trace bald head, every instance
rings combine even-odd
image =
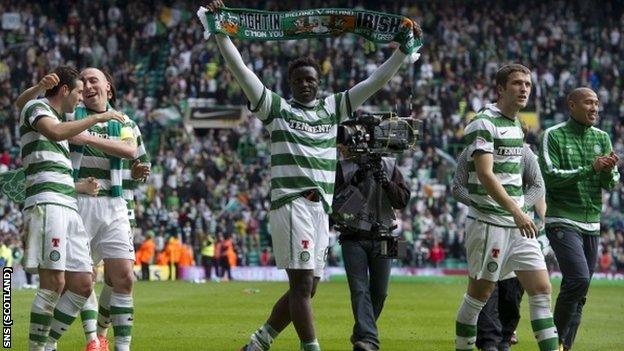
[[[597,120],[599,101],[597,95],[592,89],[584,87],[577,88],[568,94],[567,101],[571,117],[578,122],[588,127],[594,125]]]
[[[570,101],[574,101],[577,102],[582,100],[583,98],[592,96],[597,98],[596,94],[592,89],[584,87],[579,87],[581,88],[577,88],[572,91],[567,95],[567,100],[569,104]]]
[[[83,100],[86,107],[98,112],[102,112],[106,110],[106,106],[110,99],[114,101],[114,90],[112,82],[109,77],[109,76],[99,69],[89,67],[81,71],[81,77],[84,83],[84,93]]]

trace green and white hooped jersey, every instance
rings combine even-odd
[[[77,211],[77,204],[75,187],[72,175],[72,166],[69,154],[69,145],[67,140],[56,142],[50,140],[36,130],[36,123],[42,118],[51,118],[59,123],[63,122],[63,118],[50,106],[47,99],[30,100],[21,111],[20,119],[21,155],[26,177],[26,191],[24,207],[26,209],[38,204],[55,204],[65,206]]]
[[[524,199],[522,179],[522,169],[521,164],[523,148],[523,133],[519,120],[505,117],[494,104],[488,104],[485,109],[478,113],[465,129],[465,141],[467,145],[469,158],[468,165],[469,170],[468,187],[471,202],[470,209],[470,215],[482,221],[501,226],[515,227],[513,216],[496,202],[487,192],[477,177],[473,155],[478,151],[493,154],[493,172],[508,194],[521,209],[524,205]]]
[[[76,173],[75,179],[78,181],[91,177],[95,178],[98,182],[100,186],[98,197],[107,196],[122,196],[121,191],[117,192],[118,195],[113,194],[112,187],[113,181],[121,187],[122,183],[122,172],[120,168],[114,169],[112,167],[111,156],[94,147],[90,146],[78,147],[71,144],[71,156],[73,167]],[[108,122],[102,122],[94,125],[87,130],[91,135],[107,139],[112,138],[109,133]],[[121,133],[118,140],[135,139],[132,127],[134,123],[128,117],[121,128]],[[82,106],[78,106],[74,115],[82,114],[86,117],[97,113]]]
[[[122,159],[122,179],[123,197],[126,202],[128,211],[128,215],[130,222],[133,227],[136,226],[135,213],[134,208],[135,210],[134,190],[138,187],[140,181],[132,178],[131,173],[131,167],[135,160]],[[137,154],[136,158],[139,162],[144,163],[149,162],[149,157],[146,151],[140,130],[134,121],[131,122],[133,133],[136,137],[137,149]]]
[[[263,123],[269,132],[271,141],[271,209],[276,209],[299,197],[303,191],[317,189],[322,196],[325,212],[330,212],[333,197],[337,156],[336,143],[338,124],[350,117],[351,111],[348,92],[338,93],[318,100],[315,106],[307,107],[293,100],[287,101],[275,93],[265,88],[260,101],[255,109],[250,109]]]

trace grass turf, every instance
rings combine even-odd
[[[213,350],[218,351],[237,350],[247,341],[250,334],[265,321],[274,301],[285,291],[286,283],[241,282],[194,284],[184,282],[138,282],[135,291],[136,310],[132,350]],[[417,278],[410,281],[392,281],[388,298],[379,323],[381,341],[383,350],[453,350],[455,314],[465,287],[465,278]],[[583,321],[574,351],[624,350],[624,283],[594,282],[590,290]],[[314,305],[317,334],[324,351],[351,350],[349,339],[352,323],[349,295],[346,282],[339,280],[320,284]],[[12,313],[15,324],[12,329],[13,350],[26,350],[29,307],[34,295],[34,290],[13,291],[12,300]],[[520,342],[513,350],[536,350],[537,346],[531,332],[526,301],[523,301],[521,322],[518,328]],[[83,349],[84,339],[80,324],[77,320],[59,342],[59,351]],[[298,350],[298,338],[290,325],[274,343],[272,350]],[[557,280],[553,285],[557,293],[559,284]],[[258,289],[259,292],[244,291]]]

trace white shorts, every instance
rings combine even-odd
[[[39,268],[63,271],[78,272],[92,272],[89,244],[89,237],[84,227],[82,219],[76,211],[64,206],[52,204],[43,204],[34,206],[24,210],[24,232],[27,236],[24,262],[26,270],[33,273]]]
[[[522,236],[518,228],[501,227],[468,218],[466,222],[466,235],[465,244],[470,278],[483,279],[494,282],[512,277],[511,273],[515,271],[533,271],[546,270],[546,264],[538,242],[535,238],[530,239]]]
[[[127,209],[125,201],[120,197],[116,198],[110,197],[95,197],[78,195],[78,208],[80,215],[83,219],[85,227],[91,238],[91,255],[95,265],[99,264],[102,259],[124,259],[135,260],[135,256],[132,233],[127,213]]]
[[[277,209],[271,211],[269,219],[274,253],[277,267],[281,269],[299,269],[314,270],[315,277],[321,277],[324,269],[329,241],[329,218],[321,202],[316,202],[300,197]]]

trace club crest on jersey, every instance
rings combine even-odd
[[[602,149],[600,145],[596,144],[595,146],[594,144],[594,153],[597,154],[602,154]]]
[[[293,129],[317,134],[328,133],[332,127],[332,124],[314,125],[310,125],[302,121],[290,120],[289,123],[289,128]]]
[[[308,262],[310,259],[310,253],[307,251],[302,251],[300,254],[300,260],[303,262]]]
[[[56,250],[54,250],[50,252],[49,257],[51,261],[55,262],[59,260],[60,258],[60,252]]]
[[[496,262],[492,261],[487,264],[487,270],[492,273],[494,273],[498,268],[498,264]]]

